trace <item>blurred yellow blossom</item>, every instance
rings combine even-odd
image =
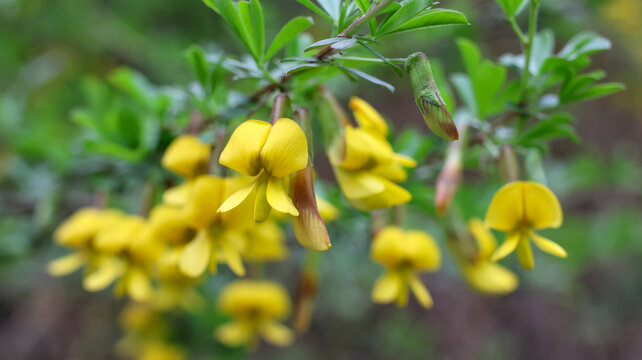
[[[219,212],[227,212],[237,207],[247,199],[253,204],[253,216],[256,222],[264,221],[269,215],[272,209],[298,217],[299,213],[289,194],[289,186],[286,186],[286,177],[306,167],[308,163],[308,147],[306,137],[300,126],[291,119],[281,118],[272,125],[266,122],[255,120],[247,120],[236,128],[222,152],[220,158],[220,163],[244,175],[252,177],[252,181],[244,187],[227,197],[218,209]]]
[[[485,227],[480,219],[475,218],[468,221],[468,230],[473,237],[477,246],[474,258],[468,258],[459,252],[454,251],[457,264],[469,285],[480,292],[488,294],[506,294],[515,290],[518,286],[519,280],[516,274],[508,269],[491,261],[491,256],[497,247],[497,243],[492,233]]]
[[[289,251],[285,243],[285,235],[282,229],[274,222],[269,220],[262,223],[259,223],[248,230],[246,234],[246,242],[242,252],[242,257],[250,262],[259,263],[284,260],[288,257]]]
[[[280,284],[266,281],[238,280],[229,284],[222,290],[219,300],[219,307],[223,313],[231,316],[234,320],[219,327],[215,332],[215,337],[223,343],[229,346],[238,346],[248,344],[253,347],[258,341],[259,336],[269,343],[279,346],[288,346],[294,341],[294,334],[292,330],[279,322],[287,317],[291,310],[291,301],[287,292]]]
[[[367,103],[356,97],[352,97],[350,104],[359,127],[355,127],[348,123],[344,123],[344,133],[342,138],[334,143],[330,150],[330,158],[338,184],[351,205],[362,210],[370,210],[384,208],[406,203],[411,199],[411,195],[408,191],[396,184],[406,180],[407,174],[403,167],[413,167],[417,165],[414,160],[404,155],[395,153],[386,138],[388,131],[387,125],[379,113]]]
[[[494,251],[491,257],[491,261],[498,261],[517,249],[518,258],[522,266],[526,269],[534,268],[534,261],[530,243],[530,238],[543,251],[559,257],[565,258],[568,253],[558,244],[537,234],[534,230],[560,227],[562,223],[562,209],[556,196],[545,186],[539,183],[533,182],[516,181],[507,184],[498,190],[492,199],[486,214],[484,223],[486,227],[506,232],[506,238],[502,245]]]
[[[433,301],[428,291],[417,275],[418,273],[436,271],[441,265],[441,253],[433,238],[427,233],[415,230],[405,231],[397,226],[388,226],[380,231],[373,241],[371,249],[371,257],[374,261],[383,265],[386,269],[384,273],[375,283],[372,293],[372,298],[375,303],[389,303],[395,301],[400,306],[406,306],[408,299],[409,288],[413,293],[421,306],[428,308],[432,307]]]
[[[206,172],[210,156],[210,146],[203,143],[194,135],[181,135],[173,140],[165,152],[161,161],[163,167],[189,179]]]

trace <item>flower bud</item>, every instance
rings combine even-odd
[[[448,140],[457,140],[459,137],[457,129],[440,95],[434,80],[429,62],[425,54],[418,52],[408,56],[405,67],[410,76],[417,106],[418,106],[427,125],[434,134]]]
[[[307,331],[314,308],[314,303],[318,290],[318,282],[316,273],[310,269],[306,268],[303,271],[296,287],[295,298],[295,309],[293,321],[293,327],[297,333],[301,334]]]
[[[508,145],[504,145],[500,151],[499,162],[500,172],[502,179],[504,183],[510,183],[508,182],[518,181],[520,177],[519,172],[519,165],[517,160],[516,155],[512,147]]]
[[[462,166],[461,162],[462,158],[460,142],[452,142],[450,146],[444,165],[437,179],[436,185],[435,206],[436,210],[439,215],[444,215],[448,210],[456,193],[460,186],[462,178]]]

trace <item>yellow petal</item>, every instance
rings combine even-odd
[[[90,240],[97,235],[97,233],[106,228],[111,226],[120,219],[122,215],[120,212],[112,210],[105,210],[94,208],[81,208],[61,224],[56,230],[53,235],[55,241],[62,245],[73,247],[77,247],[87,245]]]
[[[263,338],[268,342],[274,345],[279,346],[287,346],[291,344],[294,340],[295,336],[293,331],[289,328],[275,321],[268,321],[261,326],[260,331]]]
[[[235,170],[240,173],[249,176],[255,176],[262,170],[261,161],[259,155],[270,133],[272,126],[268,123],[256,120],[247,120],[236,128],[222,152],[220,156],[219,162],[223,165]]]
[[[365,101],[357,97],[351,97],[349,105],[352,110],[359,127],[377,134],[378,136],[386,137],[388,133],[388,128],[386,123],[382,116],[369,104]]]
[[[563,217],[560,204],[554,193],[545,186],[539,183],[533,182],[523,182],[525,210],[525,216],[528,222],[534,229],[551,228],[557,228],[561,226]]]
[[[307,140],[305,134],[299,125],[291,119],[283,118],[277,121],[272,128],[260,154],[260,159],[264,168],[272,176],[279,177],[283,177],[306,167],[308,162],[308,149]]]
[[[180,258],[179,267],[180,271],[185,275],[191,277],[197,277],[204,273],[207,267],[212,252],[211,248],[210,233],[206,230],[199,230],[196,236],[190,243],[186,245]]]
[[[130,215],[122,217],[119,221],[112,225],[101,230],[94,239],[93,245],[97,250],[108,253],[116,254],[121,252],[131,245],[134,241],[147,227],[147,225],[143,218]]]
[[[407,178],[407,173],[399,164],[392,162],[387,162],[382,164],[371,169],[372,173],[383,177],[391,181],[396,182],[404,182]]]
[[[83,284],[84,289],[91,292],[100,291],[108,286],[124,272],[124,264],[119,259],[113,258],[111,259],[104,259],[98,266],[96,270],[84,277]]]
[[[210,151],[210,146],[203,143],[195,136],[191,135],[181,135],[172,141],[165,152],[161,161],[163,167],[185,177],[189,178],[205,171],[209,161]]]
[[[561,258],[565,258],[568,256],[566,251],[558,244],[531,231],[531,236],[534,242],[539,249],[550,254]]]
[[[286,191],[283,179],[271,176],[268,183],[266,192],[267,200],[271,207],[280,212],[284,213],[288,213],[294,216],[298,216],[299,212]]]
[[[225,185],[223,179],[213,176],[208,176],[204,175],[198,177],[194,182],[193,188],[187,202],[182,210],[182,214],[183,218],[187,223],[196,228],[201,229],[205,228],[211,225],[217,217],[217,210],[219,206],[223,201],[223,197],[225,192]]]
[[[516,249],[520,239],[519,233],[508,233],[504,241],[494,252],[491,257],[491,261],[495,262],[502,259],[507,256]]]
[[[424,232],[416,230],[405,231],[402,244],[405,254],[406,259],[411,262],[414,268],[427,271],[433,271],[437,269],[441,266],[441,252],[435,240],[428,234]]]
[[[255,222],[262,222],[266,220],[269,216],[272,208],[267,198],[268,183],[270,178],[266,175],[261,178],[257,180],[256,191],[256,197],[255,197],[253,217]]]
[[[162,198],[163,199],[163,203],[169,205],[177,207],[182,207],[187,201],[191,192],[193,181],[189,180],[180,185],[172,187],[164,191]]]
[[[516,274],[508,269],[498,264],[484,261],[474,265],[466,265],[462,270],[465,278],[469,284],[471,286],[478,291],[488,294],[507,294],[515,290],[518,286],[519,280]]]
[[[384,186],[384,190],[379,193],[364,197],[355,199],[348,198],[349,203],[355,208],[366,211],[386,208],[406,203],[412,199],[412,195],[404,188],[388,180],[382,178],[381,181]]]
[[[332,204],[330,202],[319,196],[315,196],[318,210],[320,215],[325,222],[330,222],[336,219],[339,214],[339,210]]]
[[[48,273],[52,276],[63,276],[71,273],[75,271],[81,267],[85,262],[85,257],[81,253],[75,252],[56,259],[49,263],[47,269]]]
[[[235,321],[223,325],[216,329],[215,334],[216,339],[222,343],[226,345],[231,347],[238,346],[248,343],[252,337],[253,333],[252,328],[249,323],[243,323]]]
[[[416,167],[417,165],[416,161],[412,158],[408,156],[399,153],[395,153],[393,156],[394,161],[401,165],[405,167]]]
[[[255,200],[250,194],[248,197],[233,209],[220,214],[221,222],[230,228],[237,229],[245,229],[253,227],[255,224],[253,217],[254,204]],[[229,177],[225,179],[225,194],[224,199],[226,199],[237,191],[254,181],[254,179],[247,177]]]
[[[431,308],[433,305],[433,300],[430,294],[424,284],[420,280],[416,275],[412,275],[409,280],[410,289],[411,289],[415,297],[420,305],[425,308]]]
[[[245,268],[242,261],[240,253],[230,244],[226,241],[221,241],[220,245],[222,252],[222,256],[224,260],[228,265],[228,266],[236,275],[241,277],[245,275]]]
[[[381,177],[366,171],[346,171],[338,167],[333,167],[337,181],[344,195],[349,199],[356,199],[374,195],[381,193],[386,189],[385,179]]]
[[[127,275],[127,291],[129,295],[133,300],[141,302],[148,301],[152,298],[153,292],[149,279],[145,273],[142,269],[136,267],[132,267],[129,271]]]
[[[390,303],[394,301],[399,295],[401,288],[401,284],[402,280],[400,275],[396,272],[386,271],[386,273],[377,279],[373,287],[371,295],[372,301],[375,303]]]
[[[378,137],[362,129],[346,126],[343,147],[343,151],[334,155],[332,160],[333,164],[338,165],[347,170],[360,170],[369,168],[379,163],[393,162],[394,153],[390,144],[383,138]]]
[[[389,267],[394,267],[399,264],[400,261],[404,260],[405,251],[403,246],[399,246],[403,243],[404,233],[402,229],[396,226],[388,226],[383,229],[377,234],[372,243],[370,255],[373,260]]]
[[[477,218],[473,218],[468,221],[467,226],[469,231],[473,236],[476,241],[479,251],[478,255],[478,259],[489,259],[493,252],[497,246],[496,240],[491,231],[488,230],[483,224],[481,220]]]
[[[248,198],[254,189],[257,183],[255,181],[248,184],[235,192],[226,199],[221,205],[216,212],[227,212],[239,206],[244,200]]]
[[[528,270],[534,268],[534,260],[532,251],[529,239],[526,237],[521,238],[517,247],[517,253],[519,261],[523,268]]]
[[[500,188],[493,197],[487,211],[484,223],[486,227],[492,228],[503,231],[510,231],[515,229],[522,225],[524,204],[523,187],[521,182],[511,182]]]

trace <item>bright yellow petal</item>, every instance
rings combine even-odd
[[[223,325],[217,328],[215,332],[215,336],[217,340],[226,345],[231,347],[238,346],[245,344],[249,342],[253,335],[252,326],[251,328],[250,324],[234,321]]]
[[[534,242],[539,249],[550,254],[561,258],[565,258],[568,256],[566,251],[558,244],[531,231],[531,236]]]
[[[279,177],[283,177],[306,167],[308,162],[308,149],[307,140],[305,134],[299,125],[291,119],[283,118],[277,121],[272,128],[260,154],[260,159],[264,168],[272,176]]]
[[[204,175],[197,178],[194,182],[193,188],[186,204],[182,210],[183,219],[192,226],[199,229],[203,229],[211,225],[217,217],[217,210],[219,206],[223,201],[223,197],[225,193],[225,184],[223,179],[213,176]]]
[[[256,120],[247,120],[236,128],[222,152],[220,156],[219,162],[223,165],[235,170],[240,173],[249,176],[256,176],[262,169],[260,156],[261,150],[266,142],[272,126],[268,123]]]
[[[372,301],[375,303],[390,303],[394,301],[399,295],[402,285],[402,281],[401,277],[398,272],[387,271],[386,273],[377,279],[373,287],[371,295]]]
[[[517,251],[518,259],[523,268],[528,270],[534,268],[534,261],[530,240],[526,237],[521,238],[517,247]]]
[[[545,186],[539,183],[533,182],[524,182],[523,185],[525,209],[525,215],[527,222],[533,229],[552,228],[557,228],[561,226],[563,218],[562,211],[559,201],[553,192]]]
[[[235,249],[232,245],[228,244],[227,241],[221,241],[220,245],[222,252],[222,256],[223,260],[227,263],[229,268],[238,276],[241,277],[245,276],[246,271],[241,258],[239,251]]]
[[[269,179],[270,178],[266,175],[257,180],[256,191],[253,213],[254,221],[259,223],[265,221],[269,217],[272,208],[267,198],[267,194]]]
[[[260,331],[263,338],[268,342],[274,345],[279,346],[286,346],[291,345],[294,340],[295,336],[293,331],[289,328],[275,321],[269,321],[261,326]]]
[[[388,267],[396,267],[400,261],[404,260],[405,254],[403,243],[404,233],[402,229],[396,226],[388,226],[381,230],[375,237],[371,246],[370,256],[374,261],[382,264]]]
[[[123,274],[124,270],[125,270],[124,265],[119,259],[114,258],[103,260],[98,266],[96,270],[84,277],[83,284],[84,289],[91,292],[99,291],[107,287]]]
[[[348,199],[356,199],[374,195],[381,193],[386,189],[385,179],[366,171],[346,171],[338,167],[333,167],[337,181],[340,186],[343,193]]]
[[[127,291],[129,295],[133,300],[141,302],[148,301],[152,298],[153,290],[148,277],[142,269],[136,267],[132,267],[129,271],[127,275]]]
[[[192,241],[186,245],[180,258],[179,267],[180,271],[185,275],[191,277],[197,277],[204,273],[207,267],[212,251],[211,246],[210,235],[207,230],[200,230]]]
[[[226,199],[221,205],[216,212],[227,212],[237,207],[251,194],[255,187],[257,183],[254,181],[243,187],[235,192]]]
[[[369,104],[365,101],[357,97],[351,97],[349,105],[352,110],[359,127],[377,134],[378,136],[386,137],[388,133],[388,128],[386,123],[382,116]]]
[[[192,189],[193,182],[194,181],[190,180],[185,182],[180,185],[172,187],[164,191],[162,198],[163,199],[163,203],[169,205],[177,207],[182,207],[186,203],[188,199]]]
[[[468,221],[467,226],[469,231],[473,236],[476,241],[479,251],[478,255],[478,259],[489,259],[493,252],[497,246],[497,242],[491,231],[488,230],[483,224],[481,220],[477,218],[473,218]]]
[[[416,230],[405,231],[403,242],[403,246],[406,258],[411,261],[414,268],[429,271],[433,271],[437,269],[441,266],[441,252],[435,240],[428,234],[424,232]]]
[[[483,293],[500,295],[509,293],[515,290],[518,286],[519,280],[516,274],[508,269],[498,264],[484,261],[478,264],[472,265],[466,265],[462,270],[465,278],[469,284],[475,289]]]
[[[349,203],[354,207],[361,210],[367,211],[391,207],[406,203],[412,199],[412,195],[404,188],[386,179],[381,179],[382,183],[385,187],[383,191],[379,193],[364,197],[355,199],[348,198]]]
[[[414,275],[410,277],[409,283],[410,288],[418,302],[422,307],[427,308],[431,308],[433,305],[433,300],[430,294],[424,284],[420,280],[417,276]]]
[[[416,167],[417,165],[416,161],[412,158],[408,156],[399,153],[395,153],[393,156],[394,161],[401,165],[405,167]]]
[[[523,215],[523,187],[522,182],[512,182],[505,185],[498,190],[493,197],[490,204],[483,224],[487,227],[503,231],[511,231],[522,225]]]
[[[182,135],[173,140],[165,152],[161,161],[163,167],[185,177],[191,177],[200,173],[204,173],[209,162],[210,150],[210,146],[203,143],[195,136],[191,135]]]
[[[266,192],[267,200],[271,207],[280,212],[284,213],[288,213],[294,216],[298,216],[299,212],[292,201],[287,192],[285,188],[284,182],[282,178],[271,176],[268,183]]]
[[[75,271],[81,267],[85,262],[85,257],[80,253],[76,252],[61,257],[54,260],[49,263],[47,269],[48,273],[52,276],[63,276],[71,273]]]
[[[370,171],[375,174],[383,177],[391,181],[396,182],[404,182],[407,178],[407,173],[399,164],[392,162],[387,162],[382,164],[371,169]]]
[[[336,219],[339,214],[339,210],[332,204],[330,202],[319,196],[316,196],[316,201],[318,210],[320,215],[325,222],[330,222]]]
[[[390,144],[383,138],[378,137],[362,129],[346,126],[343,147],[343,151],[336,154],[332,160],[333,164],[337,165],[347,170],[359,170],[369,168],[379,163],[384,163],[393,162],[394,153]]]
[[[504,241],[494,252],[491,257],[491,261],[495,262],[502,259],[507,256],[515,250],[518,245],[520,238],[520,233],[509,233]]]

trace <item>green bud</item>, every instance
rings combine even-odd
[[[433,133],[448,140],[457,140],[459,137],[457,129],[440,95],[434,80],[429,62],[425,54],[420,52],[409,55],[406,61],[405,67],[410,76],[417,106],[418,106],[426,123]]]

